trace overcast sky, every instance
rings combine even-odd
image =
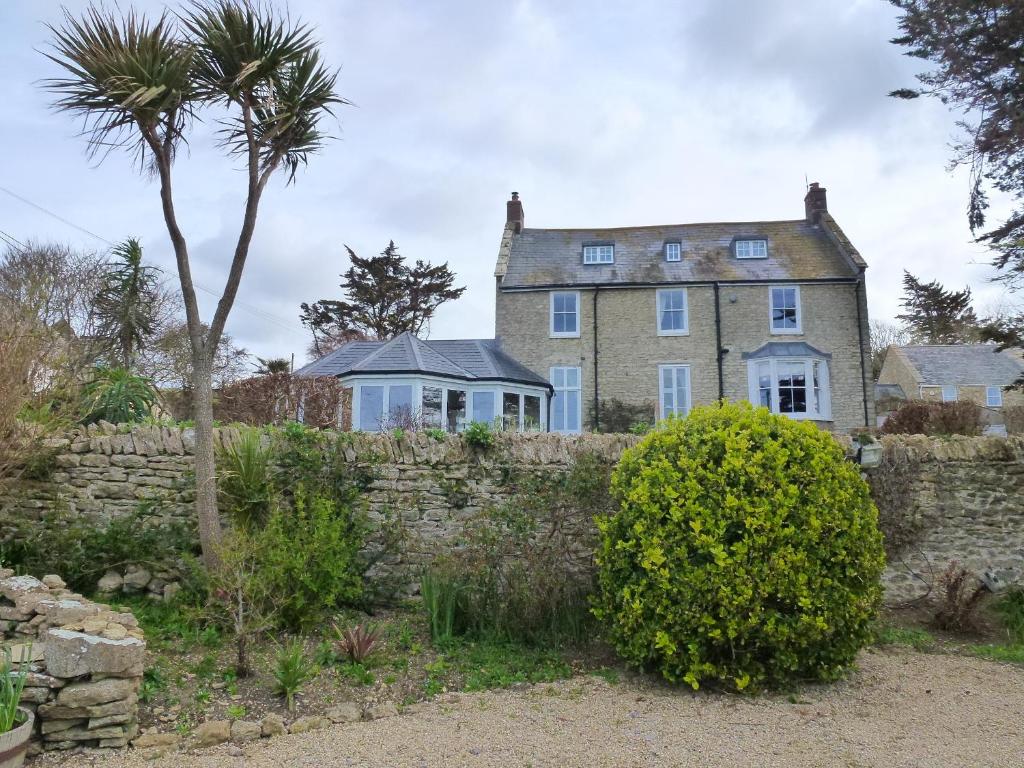
[[[302,362],[309,337],[298,320],[300,302],[338,296],[338,275],[348,267],[343,243],[362,255],[376,254],[393,238],[405,256],[449,263],[468,290],[462,299],[441,309],[430,330],[434,339],[493,335],[493,270],[510,190],[521,192],[528,227],[611,226],[801,218],[805,179],[828,187],[830,210],[867,261],[871,317],[890,319],[897,313],[902,269],[957,287],[970,284],[983,311],[1004,300],[985,251],[972,243],[965,219],[967,180],[946,170],[955,118],[934,101],[903,102],[885,96],[894,88],[911,85],[920,62],[905,57],[887,41],[896,34],[894,9],[884,0],[693,0],[455,2],[290,0],[290,11],[318,28],[327,61],[340,68],[339,91],[356,106],[339,109],[333,140],[289,188],[281,176],[266,193],[242,288],[227,329],[241,344],[263,357],[295,355]],[[174,271],[154,180],[136,175],[126,153],[91,162],[73,119],[53,112],[38,81],[58,73],[44,56],[49,24],[59,22],[61,3],[47,0],[1,0],[0,5],[0,71],[4,72],[0,128],[0,185],[109,241],[139,236],[149,260]],[[190,242],[196,280],[219,295],[240,221],[244,179],[217,151],[204,127],[176,166],[179,216]],[[0,191],[0,229],[21,241],[58,241],[93,250],[106,245]],[[134,5],[152,13],[165,3],[147,0]],[[201,293],[207,319],[215,298]],[[66,7],[80,13],[86,2],[73,0]]]

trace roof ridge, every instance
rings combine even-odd
[[[381,345],[365,356],[352,366],[353,369],[359,369],[380,355],[402,337],[398,336],[381,343]]]
[[[416,337],[412,335],[410,331],[403,332],[403,336],[408,336],[410,346],[413,357],[417,364],[421,369],[425,367],[425,365],[421,355],[419,346],[417,342],[419,341]]]
[[[794,218],[792,219],[752,220],[742,221],[711,221],[658,224],[628,225],[613,227],[524,227],[519,234],[531,232],[561,232],[614,231],[648,229],[660,229],[678,227],[738,225],[778,224],[809,223],[803,218]]]
[[[413,337],[418,344],[423,344],[433,354],[437,356],[458,370],[475,379],[478,377],[436,349],[430,346],[426,340],[422,340],[417,337]],[[425,365],[420,357],[418,348],[414,345],[416,359],[422,369]]]

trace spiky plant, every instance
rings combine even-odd
[[[336,74],[323,65],[312,29],[259,0],[194,0],[176,13],[165,11],[154,20],[134,11],[91,5],[79,19],[66,10],[63,23],[52,27],[52,50],[47,56],[63,70],[63,76],[49,80],[45,86],[55,94],[55,107],[83,119],[92,154],[122,148],[131,152],[141,171],[152,170],[159,180],[162,212],[175,255],[185,309],[192,360],[191,384],[196,435],[195,459],[196,505],[204,561],[215,567],[221,530],[217,507],[212,399],[212,362],[236,296],[253,236],[262,195],[271,175],[282,168],[289,183],[327,139],[320,124],[336,104],[346,103],[335,92]],[[229,158],[241,161],[245,169],[245,206],[225,285],[209,326],[202,324],[193,281],[187,239],[178,222],[172,180],[173,164],[194,123],[209,111],[220,119],[219,146]]]
[[[138,422],[149,416],[157,400],[157,394],[151,383],[145,378],[134,375],[122,368],[99,368],[95,372],[92,380],[85,385],[82,392],[82,424],[92,424],[102,420],[116,424]]]
[[[334,623],[334,629],[341,652],[352,662],[361,663],[368,658],[377,646],[382,636],[380,629],[368,624],[360,624],[354,627],[342,630]]]

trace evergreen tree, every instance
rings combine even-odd
[[[351,265],[342,276],[341,288],[345,295],[343,300],[322,299],[312,304],[301,303],[301,320],[313,333],[313,353],[320,355],[346,341],[361,338],[387,340],[408,331],[418,335],[443,303],[457,299],[465,292],[465,287],[454,288],[455,274],[449,270],[447,263],[435,266],[419,259],[410,267],[392,240],[379,256],[362,258],[346,245]]]
[[[115,260],[105,266],[101,287],[93,304],[98,327],[97,334],[105,342],[107,353],[115,364],[127,370],[133,370],[139,352],[155,334],[157,329],[157,312],[161,297],[159,277],[160,269],[142,264],[142,249],[138,239],[130,238],[114,247],[112,254]]]
[[[968,343],[978,340],[978,320],[971,305],[972,298],[970,288],[959,291],[947,290],[937,281],[925,283],[904,270],[904,294],[901,305],[906,312],[896,316],[904,325],[914,343],[925,344],[949,344]]]

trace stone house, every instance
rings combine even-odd
[[[515,192],[506,207],[506,221],[496,265],[496,339],[502,350],[527,368],[547,378],[554,390],[548,421],[550,431],[574,432],[601,427],[598,405],[615,400],[631,406],[647,406],[652,417],[660,418],[721,399],[748,400],[797,419],[809,419],[840,433],[874,423],[864,261],[827,210],[826,190],[815,182],[806,193],[803,217],[794,220],[583,229],[527,229],[522,201]]]
[[[1019,351],[1007,350],[1000,351],[993,344],[965,344],[961,345],[918,345],[889,347],[878,380],[879,384],[898,386],[906,398],[930,401],[971,401],[982,407],[983,418],[991,431],[1002,432],[1005,428],[1005,408],[1024,405],[1024,392],[1009,387],[1024,378],[1024,362]]]

